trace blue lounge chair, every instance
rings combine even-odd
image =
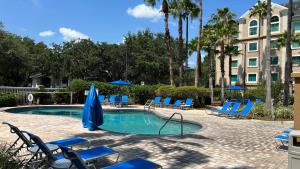
[[[247,99],[244,99],[244,104],[246,104],[251,101],[249,98],[245,98]]]
[[[145,160],[140,158],[136,158],[128,161],[124,162],[123,162],[110,166],[103,168],[106,169],[153,169],[162,168],[161,166],[157,164],[150,161]],[[64,147],[60,147],[65,158],[69,159],[72,163],[77,169],[88,169],[88,167],[84,161],[77,152],[68,148]]]
[[[161,102],[161,98],[162,97],[158,96],[154,98],[154,106],[160,106]]]
[[[226,115],[236,112],[238,110],[241,104],[240,102],[232,102],[233,104],[234,105],[230,108],[224,111],[219,111],[219,113],[228,114]]]
[[[276,141],[276,149],[278,149],[283,146],[284,147],[288,147],[289,136],[288,135],[280,134],[282,135],[278,135],[274,136],[274,137]],[[278,144],[279,141],[281,144]]]
[[[224,103],[223,105],[220,109],[214,110],[211,111],[222,113],[220,112],[226,112],[229,108],[232,103],[233,102],[227,102],[229,101],[225,102]]]
[[[102,95],[98,96],[98,97],[101,104],[104,103],[105,99],[105,96],[103,95]]]
[[[35,145],[28,139],[27,138],[19,128],[9,123],[5,122],[2,123],[10,127],[10,132],[17,135],[18,137],[18,138],[12,145],[10,149],[12,149],[17,145],[19,140],[23,140],[21,141],[24,143],[20,144],[21,146],[16,148],[13,154],[13,155],[17,155],[20,151],[21,149],[25,148],[34,153],[37,151],[38,147]],[[70,147],[77,145],[84,144],[89,144],[89,140],[78,137],[75,137],[71,138],[64,139],[48,142],[46,142],[46,145],[61,145],[65,146]],[[50,151],[55,151],[51,149],[54,146],[47,146],[52,150]]]
[[[64,168],[61,166],[64,166],[68,168],[70,168],[72,164],[71,161],[66,159],[62,154],[58,155],[54,155],[52,152],[44,142],[37,136],[29,132],[23,132],[26,133],[34,143],[38,146],[38,151],[36,152],[43,152],[46,156],[46,157],[42,162],[46,161],[49,165],[50,167],[55,168]],[[98,147],[97,147],[84,150],[80,150],[76,152],[84,162],[85,163],[89,164],[94,161],[100,158],[110,155],[117,154],[118,156],[116,161],[118,161],[119,156],[118,152],[108,147],[102,146]],[[32,158],[27,162],[28,166],[34,159],[34,157],[38,154],[34,154]],[[59,145],[61,146],[59,147],[65,147],[63,146]]]
[[[166,98],[165,98],[162,104],[162,108],[164,106],[169,106],[170,104],[171,99],[172,98],[168,97]]]
[[[170,106],[174,108],[179,107],[180,107],[181,103],[182,105],[182,100],[176,100],[174,104],[170,104]]]
[[[114,105],[115,103],[115,95],[111,95],[109,98],[109,104]]]
[[[253,108],[253,103],[249,102],[248,102],[245,107],[242,111],[230,111],[224,114],[226,114],[236,116],[245,116],[245,117],[250,113],[252,108]]]
[[[193,99],[191,98],[187,98],[185,104],[180,106],[181,109],[189,108],[192,107],[193,103]]]
[[[129,96],[126,95],[122,96],[122,105],[128,105],[128,97]]]
[[[290,128],[288,129],[283,131],[282,134],[287,135],[289,135],[292,130],[294,130],[294,128]]]

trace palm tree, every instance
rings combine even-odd
[[[167,49],[169,64],[169,70],[170,82],[171,86],[174,86],[174,81],[173,64],[173,58],[171,46],[171,38],[170,34],[168,20],[169,22],[169,3],[173,1],[171,0],[162,0],[162,11],[164,14],[165,32],[165,41]],[[155,6],[158,1],[161,1],[159,0],[144,0],[144,1],[152,6]]]
[[[202,0],[199,0],[199,27],[198,38],[197,53],[197,57],[195,73],[195,86],[197,87],[199,83],[199,77],[201,74],[201,42],[200,44],[202,33],[202,27],[203,7]]]
[[[284,88],[284,95],[283,104],[284,106],[288,106],[289,102],[288,100],[290,92],[289,91],[290,83],[291,79],[292,67],[292,52],[291,47],[292,33],[292,24],[291,26],[293,11],[293,0],[289,0],[289,2],[288,9],[289,7],[288,14],[288,22],[286,43],[286,54],[285,71]]]
[[[250,9],[250,17],[253,17],[258,16],[259,23],[258,30],[258,63],[258,75],[259,79],[258,82],[261,83],[262,79],[261,62],[261,29],[263,22],[263,18],[266,16],[267,12],[267,5],[265,1],[262,2],[259,0],[257,4]],[[263,63],[265,63],[264,61]]]
[[[270,57],[271,51],[271,0],[267,0],[267,17],[266,15],[267,21],[267,35],[266,39],[265,56],[265,69],[266,87],[266,107],[267,109],[272,110],[271,85],[271,68],[270,70],[271,64],[270,62],[271,56]],[[271,112],[272,119],[275,119],[274,112],[272,111]]]
[[[217,38],[215,30],[217,30],[211,25],[205,25],[203,31],[203,35],[200,41],[200,43],[202,47],[207,53],[208,59],[209,59],[208,68],[209,83],[209,87],[211,95],[211,102],[213,102],[213,98],[214,94],[213,89],[213,73],[214,75],[213,68],[213,62],[214,54],[218,53],[217,49],[216,51],[217,42]],[[199,40],[198,37],[196,37],[190,42],[189,49],[190,50],[192,54],[192,52],[197,51],[198,41]]]
[[[224,68],[225,52],[225,46],[226,44],[230,44],[229,42],[236,37],[236,35],[238,32],[236,24],[236,21],[234,20],[236,15],[229,10],[229,8],[221,8],[223,9],[218,9],[216,13],[212,15],[212,19],[208,22],[214,26],[216,35],[217,37],[217,42],[220,47],[220,56],[219,56],[221,67],[221,101],[224,101],[224,80],[225,72]]]
[[[232,69],[231,64],[233,55],[234,56],[238,56],[240,53],[238,49],[239,48],[235,48],[237,47],[233,45],[235,44],[228,44],[227,46],[226,44],[225,51],[225,55],[229,56],[229,71],[228,69],[229,75],[229,86],[231,86],[231,81]]]
[[[188,57],[188,52],[187,52],[185,57],[183,53],[184,48],[183,46],[182,25],[183,27],[182,20],[185,19],[186,21],[186,31],[188,35],[188,20],[189,17],[194,18],[192,17],[197,17],[198,13],[198,9],[197,7],[192,1],[188,0],[175,0],[170,3],[171,14],[176,18],[178,18],[178,22],[179,42],[179,47],[178,54],[180,61],[179,74],[180,84],[178,85],[182,86],[183,72],[184,62]],[[186,51],[188,47],[188,36],[186,38]]]

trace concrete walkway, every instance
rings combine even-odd
[[[203,128],[197,133],[186,135],[182,138],[178,136],[158,136],[132,135],[118,134],[106,131],[98,131],[90,132],[83,128],[80,119],[56,116],[32,115],[6,113],[0,109],[0,121],[6,121],[16,125],[23,130],[27,130],[40,136],[43,140],[47,141],[71,137],[83,137],[92,140],[93,146],[102,145],[106,145],[120,151],[121,155],[120,161],[131,159],[137,156],[156,162],[166,168],[174,169],[178,168],[195,169],[201,168],[208,169],[232,169],[241,168],[245,169],[256,168],[280,169],[287,168],[287,151],[276,151],[273,136],[277,133],[292,126],[293,122],[246,120],[231,119],[224,117],[219,117],[211,114],[210,110],[179,110],[159,108],[154,111],[162,116],[168,117],[175,112],[183,113],[184,119],[202,124]],[[6,126],[0,125],[0,142],[10,142],[14,140],[15,136],[11,134]],[[98,166],[109,165],[106,163],[111,163],[110,159],[116,158],[111,156],[108,160],[103,160]],[[139,109],[143,109],[143,106],[133,106],[130,108]],[[104,109],[110,109],[110,106],[104,106]]]

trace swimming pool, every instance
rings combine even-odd
[[[101,129],[114,132],[132,134],[153,134],[157,135],[161,126],[165,123],[166,119],[164,119],[151,112],[140,110],[118,109],[120,110],[104,110],[104,124],[98,127]],[[30,107],[14,108],[8,109],[5,111],[12,113],[32,114],[45,115],[50,115],[67,116],[77,118],[82,118],[82,107],[56,106],[47,106],[45,107]],[[181,133],[180,122],[174,121],[170,121],[161,132],[161,134],[176,134],[176,135]],[[184,122],[183,127],[184,134],[188,134],[193,133],[197,131],[201,128],[201,125],[194,124],[192,123]]]

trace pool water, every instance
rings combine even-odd
[[[98,127],[101,129],[120,133],[139,134],[158,134],[159,130],[166,120],[158,116],[153,113],[141,110],[125,110],[104,110],[104,124]],[[52,115],[67,116],[77,118],[82,118],[82,107],[54,107],[36,107],[14,108],[5,111],[13,113],[32,114],[47,115]],[[181,126],[180,122],[175,121],[171,121],[162,129],[161,134],[176,134],[176,135],[181,133]],[[200,125],[184,122],[183,127],[184,134],[189,134],[198,131],[201,127]]]

